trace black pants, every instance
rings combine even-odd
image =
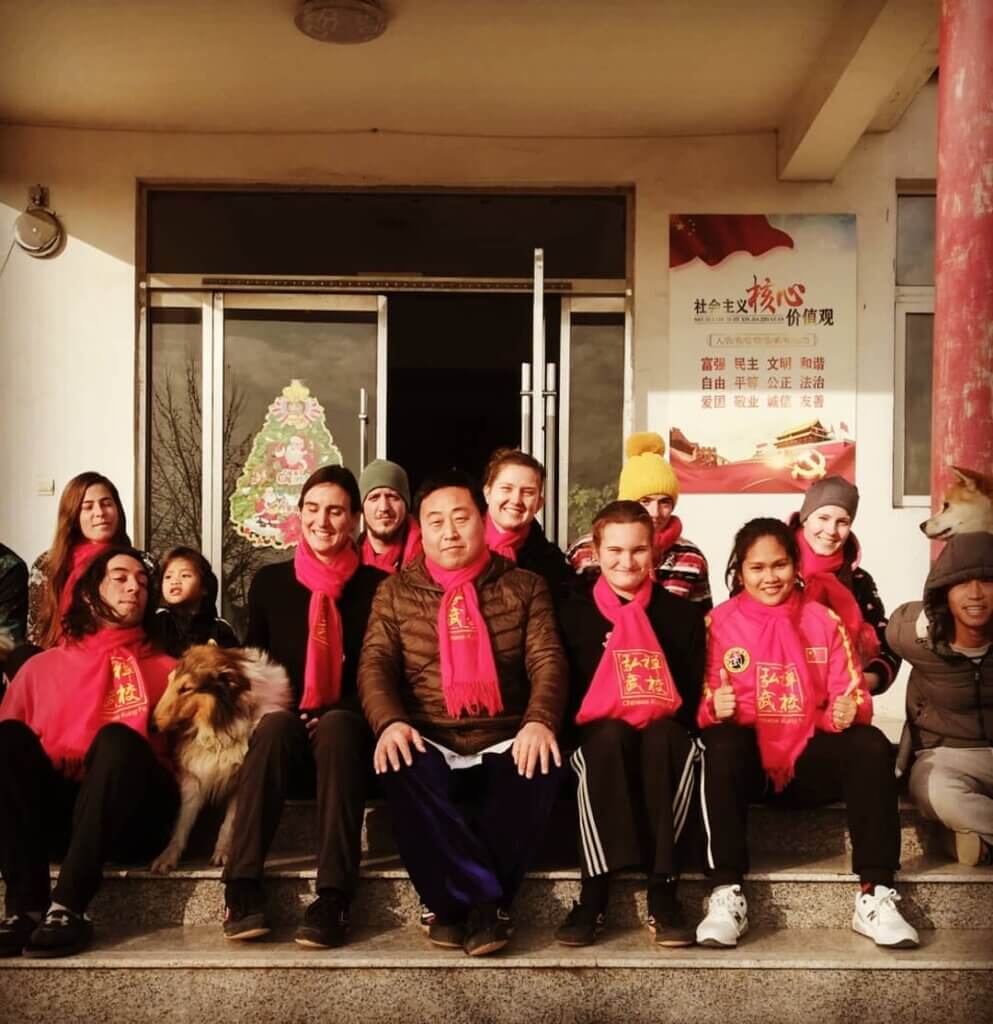
[[[547,775],[537,771],[531,780],[519,774],[509,751],[484,754],[479,765],[456,770],[451,769],[439,749],[427,743],[425,753],[412,752],[413,763],[379,777],[390,803],[394,836],[411,879],[427,907],[445,921],[462,920],[471,907],[490,902],[509,906],[541,841],[553,805],[566,773],[552,762]]]
[[[100,886],[103,866],[107,860],[147,862],[165,847],[175,820],[179,799],[176,781],[156,757],[146,740],[132,729],[120,724],[105,725],[97,734],[86,753],[82,782],[74,782],[57,773],[34,732],[20,721],[0,721],[0,870],[6,883],[6,913],[44,912],[52,899],[82,914]],[[55,889],[50,898],[49,859],[65,853]]]
[[[602,719],[580,727],[580,744],[570,762],[578,778],[577,801],[583,877],[595,876],[637,865],[654,874],[678,874],[677,844],[686,823],[695,785],[694,764],[697,748],[684,726],[671,719],[661,719],[640,730],[618,719]]]
[[[350,899],[357,885],[361,856],[361,836],[364,808],[372,770],[373,736],[364,718],[353,711],[336,709],[323,714],[311,739],[304,724],[297,714],[281,711],[266,715],[255,730],[239,777],[231,853],[224,880],[262,879],[266,855],[273,839],[287,798],[307,798],[316,795],[318,821],[317,890],[334,888]]]
[[[844,799],[853,849],[853,869],[863,883],[892,885],[894,872],[899,868],[900,842],[898,794],[892,745],[876,727],[856,724],[840,733],[815,732],[796,762],[794,778],[774,800],[788,806],[809,807]],[[702,738],[705,747],[701,799],[707,843],[707,868],[715,885],[737,884],[748,870],[747,828],[748,802],[773,799],[772,787],[761,765],[755,730],[725,722],[704,730]]]

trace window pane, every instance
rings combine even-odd
[[[201,468],[202,464],[201,387],[202,330],[200,310],[151,308],[149,323],[149,359],[148,518],[146,533],[148,548],[158,556],[179,543],[199,550],[201,545]]]
[[[247,594],[254,573],[262,565],[292,557],[297,521],[296,508],[302,483],[321,464],[344,464],[358,476],[360,453],[360,388],[368,393],[368,459],[375,458],[377,326],[376,313],[270,310],[227,310],[224,322],[224,505],[222,613],[241,634],[245,631]]]
[[[568,544],[589,531],[595,514],[604,504],[615,499],[622,460],[623,384],[624,360],[624,318],[619,315],[576,315],[572,321],[570,360],[570,382]]]
[[[905,352],[904,493],[910,495],[926,495],[930,493],[932,365],[933,313],[911,313],[906,316]]]
[[[897,197],[897,243],[896,284],[901,285],[921,285],[932,286],[934,281],[935,225],[936,200],[934,195],[907,195]]]

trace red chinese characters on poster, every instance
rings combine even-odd
[[[679,214],[670,217],[670,348],[669,453],[684,493],[792,492],[805,490],[814,480],[835,473],[854,480],[856,373],[856,308],[855,219],[853,215],[717,215]]]

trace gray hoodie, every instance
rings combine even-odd
[[[925,583],[923,601],[904,604],[893,613],[885,631],[890,648],[912,665],[907,694],[907,719],[914,750],[942,745],[956,747],[993,747],[993,648],[980,659],[970,659],[952,649],[950,644],[954,637],[954,625],[947,601],[948,589],[955,584],[974,579],[993,580],[993,533],[971,533],[953,536],[933,566]]]

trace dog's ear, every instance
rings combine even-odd
[[[958,479],[960,483],[964,484],[969,490],[973,491],[977,490],[977,482],[979,475],[970,469],[959,467],[952,465],[951,469]]]

